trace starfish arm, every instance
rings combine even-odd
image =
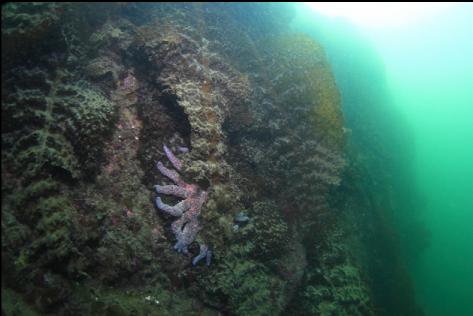
[[[182,163],[174,154],[165,144],[163,144],[163,148],[167,157],[171,163],[172,163],[175,168],[176,169],[180,171],[182,167]]]
[[[159,185],[155,185],[156,192],[161,194],[172,195],[177,197],[184,198],[184,199],[188,197],[188,192],[183,188],[177,185],[162,185],[164,186]]]
[[[161,161],[158,161],[157,163],[157,167],[161,174],[167,177],[175,183],[179,185],[179,184],[183,183],[179,175],[176,171],[169,169],[164,166]]]
[[[163,203],[160,197],[156,197],[156,206],[161,210],[173,216],[179,217],[180,216],[186,211],[188,210],[188,206],[186,202],[186,200],[184,200],[173,206]]]
[[[199,254],[195,257],[193,258],[192,263],[194,266],[201,260],[207,257],[208,255],[208,246],[204,244],[202,245],[200,245],[200,250]]]

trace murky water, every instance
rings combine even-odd
[[[351,73],[360,66],[376,68],[385,81],[389,102],[402,118],[402,126],[398,127],[404,135],[405,141],[402,147],[394,146],[388,149],[394,155],[405,152],[405,160],[413,177],[406,185],[417,191],[418,206],[413,209],[404,210],[401,202],[398,212],[404,212],[400,216],[408,217],[415,213],[422,222],[430,240],[428,246],[419,253],[405,253],[410,272],[414,280],[417,297],[428,315],[471,315],[473,311],[470,285],[473,281],[473,251],[471,251],[473,208],[471,179],[473,175],[473,63],[471,59],[473,52],[473,6],[469,4],[456,4],[442,10],[435,15],[426,19],[391,28],[360,26],[346,20],[338,21],[323,16],[310,22],[312,13],[302,14],[299,28],[312,33],[325,43],[343,93],[347,90],[343,101],[346,107],[351,108],[353,100],[361,94],[379,93],[379,79],[371,80],[369,71],[362,75]],[[414,231],[408,232],[407,223],[401,220],[398,229],[406,234],[401,246],[410,250]],[[365,81],[364,91],[351,89],[360,85],[349,81]]]

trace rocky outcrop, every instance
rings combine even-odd
[[[122,3],[110,5],[94,15],[89,4],[66,5],[46,14],[47,9],[32,4],[30,14],[41,14],[37,36],[41,38],[54,34],[55,43],[21,66],[9,58],[2,98],[2,176],[2,220],[3,251],[10,270],[24,278],[19,291],[27,291],[27,285],[39,290],[55,284],[54,290],[65,289],[54,304],[38,303],[37,309],[46,312],[89,314],[141,311],[145,314],[193,314],[275,315],[283,313],[294,297],[298,299],[301,284],[318,288],[315,280],[305,283],[304,274],[314,266],[306,259],[307,232],[320,222],[320,215],[331,212],[329,192],[340,184],[345,161],[343,154],[343,124],[337,88],[321,47],[305,35],[286,34],[290,11],[273,4],[142,4]],[[18,36],[35,45],[37,41],[32,28],[17,23],[26,7],[17,6],[2,17],[2,23],[22,30],[5,30],[5,39]],[[355,300],[338,301],[334,294],[329,298],[350,310],[361,303]],[[360,279],[342,276],[348,288]],[[182,201],[165,202],[163,195]],[[159,195],[152,204],[155,183]],[[336,268],[327,263],[326,272]],[[167,177],[173,184],[161,183]],[[114,295],[123,298],[117,304]]]

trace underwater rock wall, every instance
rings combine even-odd
[[[358,240],[360,244],[355,252],[360,269],[364,271],[372,294],[372,300],[378,315],[422,315],[421,309],[416,302],[412,283],[406,268],[406,261],[421,255],[423,249],[428,243],[428,235],[419,217],[423,203],[413,178],[415,173],[411,165],[414,146],[410,128],[393,103],[393,97],[387,84],[383,63],[379,55],[355,27],[349,27],[342,22],[311,12],[309,24],[301,23],[304,30],[322,43],[333,65],[333,69],[343,101],[342,105],[347,131],[346,155],[350,157],[344,172],[344,179],[337,195],[337,207],[343,210],[350,224],[344,231],[350,231],[350,241]]]
[[[2,49],[2,143],[2,264],[3,289],[21,303],[1,310],[11,316],[26,305],[39,313],[82,315],[130,314],[157,315],[277,315],[297,304],[299,314],[334,313],[352,315],[371,315],[369,294],[342,238],[331,239],[342,227],[331,204],[332,193],[341,182],[345,163],[343,122],[338,91],[322,47],[305,35],[287,33],[291,10],[284,5],[248,4],[144,4],[126,3],[104,4],[24,4],[7,4],[2,11],[2,41],[10,44]],[[162,146],[166,142],[175,153],[180,146],[190,149],[180,154],[183,177],[209,193],[200,213],[201,228],[187,255],[174,251],[175,237],[170,227],[173,218],[154,207],[153,184],[170,184],[154,166],[159,159],[168,165]],[[192,258],[199,254],[198,243],[208,245],[212,252],[211,266],[192,265]],[[13,53],[20,45],[26,45],[21,60]],[[234,219],[241,212],[250,219],[243,224]],[[174,197],[166,197],[165,204],[176,204]],[[335,250],[339,259],[327,259]],[[33,49],[41,42],[43,47],[34,53]],[[310,238],[315,230],[319,239]]]

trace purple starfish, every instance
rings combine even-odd
[[[177,241],[174,247],[178,252],[188,253],[188,247],[195,239],[197,234],[201,228],[198,219],[203,205],[206,201],[208,196],[207,192],[202,190],[195,184],[189,184],[182,180],[179,174],[174,170],[166,168],[159,160],[157,167],[161,174],[173,181],[176,185],[155,185],[156,193],[161,194],[171,195],[184,199],[173,206],[167,204],[162,201],[160,196],[156,197],[156,207],[168,214],[179,218],[171,224],[172,230],[176,237]],[[167,146],[163,145],[166,155],[176,169],[180,170],[182,164]]]
[[[164,150],[166,155],[175,168],[179,171],[181,170],[182,166],[182,164],[180,160],[176,157],[168,147],[164,144],[163,147]]]

